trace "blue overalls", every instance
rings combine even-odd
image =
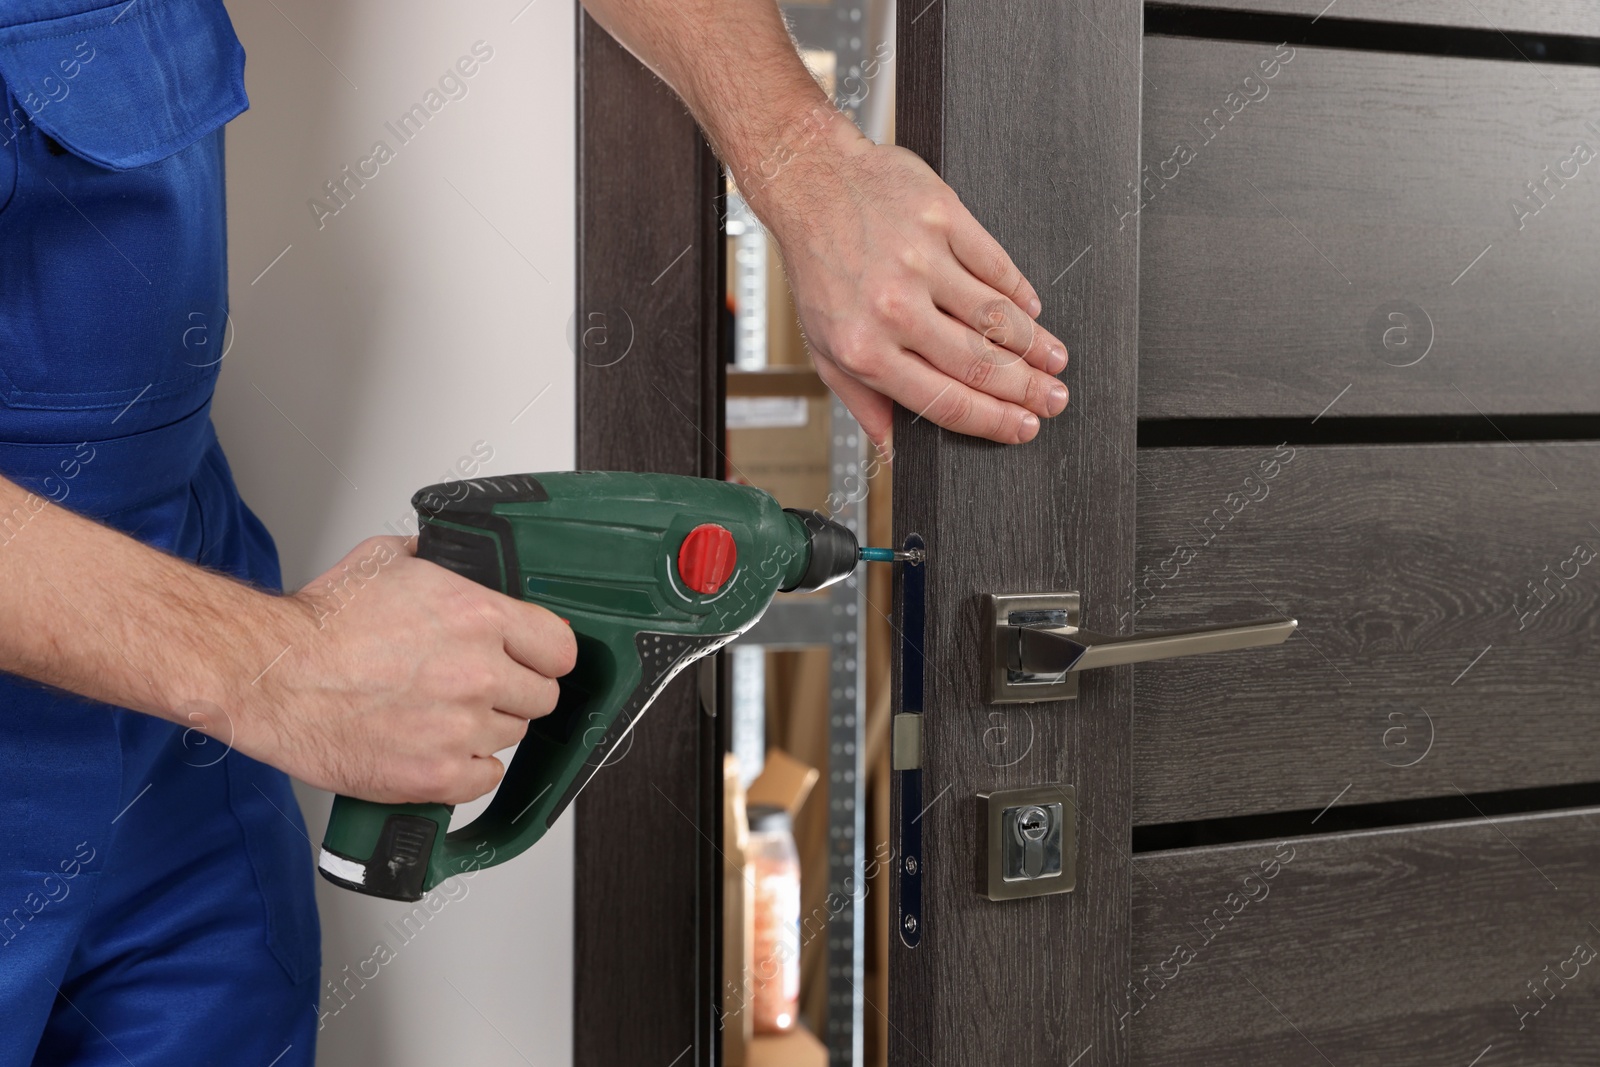
[[[228,340],[222,125],[245,108],[242,51],[220,0],[5,0],[0,5],[0,76],[6,113],[0,124],[0,473],[38,494],[181,557],[276,591],[280,580],[273,541],[239,497],[208,417],[213,388]],[[293,1066],[312,1064],[321,949],[312,886],[312,847],[286,776],[179,725],[75,698],[0,673],[0,1064]],[[0,519],[0,552],[32,535],[26,510]],[[81,640],[103,640],[87,623]]]

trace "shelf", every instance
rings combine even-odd
[[[811,368],[752,370],[739,370],[729,366],[727,376],[727,395],[731,397],[760,397],[783,396],[826,397],[830,395],[825,385]]]

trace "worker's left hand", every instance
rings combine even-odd
[[[1038,434],[1040,418],[1058,415],[1067,405],[1067,387],[1054,377],[1067,363],[1066,345],[1036,323],[1040,298],[997,241],[971,216],[954,193],[921,159],[903,148],[874,144],[841,117],[791,158],[777,160],[768,175],[750,178],[749,198],[779,245],[804,331],[820,376],[848,407],[881,452],[888,448],[894,402],[942,427],[1004,443],[1024,443]]]

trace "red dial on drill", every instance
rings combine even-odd
[[[691,590],[701,594],[712,594],[722,587],[734,570],[737,557],[736,545],[732,534],[722,526],[708,523],[696,527],[690,531],[680,546],[677,557],[677,566],[680,577]]]

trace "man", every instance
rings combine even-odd
[[[410,542],[375,537],[335,566],[380,573],[332,617],[305,594],[283,596],[272,539],[238,496],[208,418],[217,364],[194,358],[188,331],[226,316],[221,126],[245,107],[242,52],[220,0],[10,0],[0,14],[0,73],[7,109],[0,131],[0,670],[0,813],[0,1064],[251,1063],[310,1064],[315,1040],[319,948],[308,841],[287,778],[382,802],[464,802],[494,789],[504,769],[493,754],[521,740],[529,719],[549,713],[576,653],[570,631],[554,614],[472,585],[412,556]],[[871,144],[833,110],[800,63],[772,0],[588,0],[589,11],[686,100],[780,247],[818,370],[880,446],[887,443],[895,401],[952,430],[1020,444],[1066,405],[1064,345],[1034,324],[1038,295],[949,189],[909,152]]]

